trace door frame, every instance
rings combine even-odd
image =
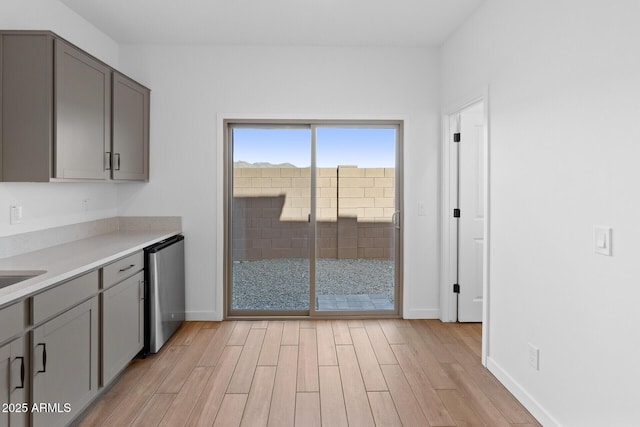
[[[259,116],[242,114],[218,114],[219,133],[223,144],[218,144],[217,159],[218,194],[217,201],[219,215],[216,222],[219,233],[216,246],[219,256],[216,257],[218,291],[217,295],[223,319],[260,319],[268,317],[270,319],[344,319],[385,318],[401,318],[403,311],[403,247],[404,201],[403,197],[404,155],[403,151],[405,118],[392,117],[340,118],[301,118],[297,115],[267,118],[263,115]],[[249,315],[229,315],[231,272],[230,268],[231,241],[230,230],[231,200],[232,196],[230,178],[232,173],[229,169],[230,151],[230,132],[233,124],[286,126],[309,125],[311,130],[312,150],[311,199],[311,219],[315,222],[315,154],[316,140],[315,129],[321,127],[381,127],[392,126],[396,128],[396,148],[395,160],[396,164],[395,195],[398,217],[399,230],[396,237],[395,259],[395,311],[317,311],[311,297],[308,314],[272,314],[264,310],[257,310]],[[314,295],[315,287],[315,268],[310,269],[310,297]],[[315,256],[315,236],[311,237],[311,256]]]
[[[457,295],[452,291],[456,276],[458,239],[457,232],[457,222],[453,217],[453,209],[457,208],[458,170],[458,159],[457,148],[453,143],[453,135],[455,131],[450,124],[451,118],[479,102],[484,104],[485,147],[484,160],[484,236],[483,251],[484,255],[483,264],[483,309],[482,332],[482,364],[486,366],[489,353],[490,295],[490,218],[490,151],[489,88],[485,87],[444,109],[442,115],[442,182],[441,203],[442,207],[441,242],[441,321],[446,322],[455,322],[457,318]]]

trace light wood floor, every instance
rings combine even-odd
[[[80,426],[305,426],[481,426],[540,426],[516,400],[481,364],[481,325],[445,323],[435,320],[403,320],[321,321],[255,321],[187,322],[157,355],[133,361],[115,385],[96,401],[79,422]]]

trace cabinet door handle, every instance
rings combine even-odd
[[[20,357],[22,356],[14,358],[17,359],[15,360],[20,359],[21,363],[20,374],[21,385],[20,386],[16,386],[15,389],[23,389],[24,387],[25,372],[25,368],[24,357]]]
[[[119,270],[119,272],[123,272],[128,270],[136,266],[134,265],[136,264],[132,264]]]
[[[112,169],[112,157],[111,152],[105,152],[105,170],[109,171],[110,170]]]
[[[36,371],[36,373],[46,373],[47,354],[46,349],[46,343],[40,343],[35,347],[43,346],[42,361],[43,359],[43,369],[41,370]]]
[[[114,170],[119,171],[120,169],[120,153],[114,153],[114,157],[115,157],[117,161],[116,164],[117,165]]]

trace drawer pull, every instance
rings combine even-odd
[[[46,343],[40,343],[35,347],[43,346],[42,361],[43,359],[43,369],[41,370],[36,371],[36,373],[46,373],[47,354],[46,351]]]
[[[127,267],[125,267],[119,270],[119,272],[123,272],[128,270],[136,266],[134,265],[136,264],[132,264]]]
[[[15,389],[24,389],[25,372],[25,368],[24,357],[17,357],[14,359],[20,359],[21,361],[20,376],[21,384],[20,386],[16,386]]]

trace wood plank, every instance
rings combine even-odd
[[[358,426],[373,426],[374,422],[365,388],[365,383],[361,374],[362,366],[359,366],[356,352],[352,346],[347,346],[343,345],[337,347],[338,360],[346,410],[349,425]],[[364,328],[358,328],[363,332]],[[356,339],[354,335],[354,343]],[[386,390],[386,382],[384,386]]]
[[[399,328],[412,327],[412,326],[409,320],[405,319],[392,319],[392,320],[396,326],[397,327]]]
[[[459,342],[456,344],[448,344],[447,347],[454,356],[470,380],[472,380],[483,393],[488,396],[493,403],[509,422],[518,424],[536,422],[534,418],[489,371],[480,364],[480,359],[463,343]]]
[[[332,326],[330,321],[318,321],[316,326],[318,351],[318,365],[332,365],[338,365]]]
[[[322,425],[329,427],[344,427],[348,426],[347,420],[346,409],[343,394],[342,383],[338,366],[320,366],[319,370],[321,413]]]
[[[310,392],[319,391],[318,372],[318,357],[316,331],[315,329],[300,329],[299,336],[300,334],[297,370],[297,392]]]
[[[425,374],[433,388],[438,389],[454,389],[455,385],[444,371],[441,365],[421,338],[414,328],[404,328],[402,331],[406,338],[408,343],[406,346],[397,346],[398,349],[408,349],[408,356],[414,364],[417,364]]]
[[[221,405],[215,420],[214,427],[231,427],[240,426],[241,421],[244,408],[247,398],[247,394],[226,394]]]
[[[354,348],[357,355],[357,359],[364,383],[367,391],[387,391],[387,386],[366,331],[364,328],[351,328],[351,334]]]
[[[251,329],[249,333],[237,364],[236,369],[232,377],[226,393],[231,393],[248,394],[250,390],[254,374],[264,338],[267,329]]]
[[[263,427],[267,425],[268,418],[273,389],[276,373],[276,366],[262,367],[257,367],[255,373],[254,378],[245,408],[241,424],[244,427]]]
[[[284,325],[282,337],[281,345],[298,345],[299,341],[299,337],[300,321],[294,321],[290,320],[285,322]]]
[[[315,329],[316,327],[316,321],[312,320],[304,320],[300,321],[300,326],[299,326],[301,329],[306,328]]]
[[[414,321],[414,329],[423,343],[425,349],[432,353],[436,360],[440,363],[454,363],[455,359],[454,358],[439,339],[428,326],[426,321],[422,320],[418,321]]]
[[[158,389],[158,393],[177,393],[184,383],[192,370],[197,364],[201,357],[203,352],[217,331],[213,329],[199,329],[191,344],[186,349],[173,368]]]
[[[352,341],[347,321],[341,320],[335,320],[331,322],[334,335],[334,340],[336,345],[351,345]]]
[[[428,426],[429,424],[416,399],[411,387],[407,381],[401,368],[399,365],[382,365],[383,374],[387,383],[397,411],[400,418],[404,426]]]
[[[397,361],[380,325],[377,321],[368,321],[364,323],[367,334],[377,360],[379,364],[397,364]]]
[[[164,343],[171,345],[190,345],[193,340],[197,334],[204,324],[204,322],[194,321],[185,321],[171,338],[172,338],[170,343]]]
[[[393,345],[392,348],[402,370],[412,390],[430,425],[447,426],[454,425],[454,422],[429,380],[412,356],[407,345]]]
[[[394,404],[390,393],[385,391],[386,392],[367,392],[375,423],[377,426],[394,427],[396,426],[401,427],[402,425]]]
[[[503,426],[510,426],[510,424],[493,403],[468,376],[464,369],[458,364],[452,364],[442,366],[455,383],[458,391],[466,396],[468,404],[485,424],[498,427]]]
[[[108,426],[119,426],[128,425],[133,422],[143,408],[178,361],[187,347],[183,346],[172,346],[174,347],[163,348],[159,354],[155,356],[153,364],[136,384],[131,391],[112,413],[110,417],[106,419],[103,425]]]
[[[204,388],[214,370],[214,367],[195,367],[185,382],[183,386],[173,400],[165,415],[162,419],[160,426],[184,426]]]
[[[216,329],[219,327],[222,322],[220,321],[204,321],[202,327],[204,329]]]
[[[361,320],[356,319],[354,320],[348,320],[348,324],[349,328],[360,328],[364,327],[363,321]]]
[[[266,320],[261,320],[259,321],[252,321],[251,324],[251,328],[254,329],[266,329],[268,325],[269,322]]]
[[[438,390],[437,393],[447,408],[452,417],[455,421],[457,426],[486,426],[472,408],[468,404],[465,397],[460,394],[458,390]]]
[[[169,408],[176,395],[174,394],[165,394],[159,393],[152,396],[134,421],[131,425],[133,427],[153,427],[158,426]]]
[[[112,387],[104,393],[102,397],[94,403],[90,411],[88,411],[78,423],[79,427],[97,426],[103,423],[127,397],[127,396],[148,370],[153,365],[153,360],[149,358],[147,359],[136,359],[132,361]]]
[[[457,343],[457,339],[451,334],[443,322],[434,319],[432,320],[425,320],[423,323],[437,336],[441,343],[446,344],[450,344]]]
[[[251,321],[234,321],[234,329],[226,344],[230,346],[233,345],[237,345],[242,346],[245,342],[251,328]]]
[[[306,392],[304,393],[297,393],[296,397],[295,426],[314,427],[321,427],[321,420],[320,403],[319,392]]]
[[[296,382],[297,372],[298,346],[281,346],[272,396],[271,408],[269,414],[268,426],[277,427],[285,427],[294,425],[295,409]]]
[[[226,346],[215,368],[196,403],[194,408],[187,422],[188,426],[211,426],[212,422],[215,418],[219,410],[225,395],[225,393],[241,353],[242,348],[238,346]]]
[[[277,365],[284,325],[284,323],[271,321],[268,325],[258,361],[258,366],[275,366]]]
[[[467,346],[470,351],[479,359],[481,358],[481,341],[474,338],[470,336],[464,324],[456,323],[451,323],[447,325],[447,326],[454,336],[456,336],[459,342],[460,342]]]
[[[406,343],[404,336],[400,332],[394,321],[389,319],[383,319],[378,321],[382,329],[389,344],[402,344]]]
[[[203,352],[203,353],[196,366],[215,366],[227,343],[234,329],[234,323],[226,321],[221,323],[216,330],[215,334]]]

